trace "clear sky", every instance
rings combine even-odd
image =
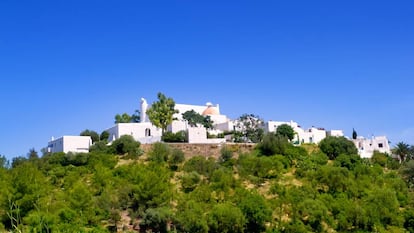
[[[296,121],[304,128],[315,126],[330,129],[343,129],[346,135],[350,136],[354,127],[360,136],[387,135],[393,144],[400,141],[414,145],[414,24],[414,1],[207,1],[33,1],[2,0],[0,4],[0,154],[9,158],[24,155],[33,147],[38,151],[45,146],[52,136],[77,135],[86,128],[100,132],[112,126],[115,114],[126,112],[132,114],[139,106],[140,97],[145,97],[151,104],[159,91],[172,98],[178,103],[202,105],[208,102],[219,103],[222,113],[234,119],[244,113],[253,113],[267,120]]]

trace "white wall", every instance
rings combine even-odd
[[[186,131],[187,129],[187,122],[184,120],[177,120],[173,121],[167,128],[167,131],[174,133],[176,133],[180,131]]]
[[[344,134],[342,130],[330,130],[326,132],[327,136],[340,137],[344,136]]]
[[[118,139],[124,135],[130,135],[137,141],[143,144],[151,143],[161,141],[161,129],[154,126],[149,121],[144,123],[119,123],[112,127],[106,130],[109,134],[109,142]]]
[[[92,144],[92,141],[90,136],[64,136],[57,139],[53,140],[48,143],[48,151],[52,153],[62,152],[66,153],[71,152],[76,153],[85,152],[85,153],[89,152],[89,149]]]
[[[199,127],[189,127],[188,130],[188,143],[223,143],[227,140],[224,138],[213,138],[211,139],[207,138],[207,132],[205,128],[201,126],[197,126]]]
[[[182,114],[188,111],[194,110],[196,112],[200,114],[202,114],[205,109],[208,107],[204,105],[195,105],[179,104],[175,104],[175,109],[180,111],[178,112],[180,113],[174,114],[174,117],[180,120],[183,119],[182,116]]]
[[[386,136],[376,136],[378,137],[373,137],[369,139],[364,138],[362,137],[352,140],[357,148],[358,150],[359,155],[363,158],[371,158],[372,156],[374,151],[376,150],[382,153],[386,153],[391,154],[391,149],[389,145],[388,140]]]
[[[326,130],[313,127],[312,127],[306,130],[302,129],[298,124],[297,122],[292,121],[288,122],[280,121],[268,121],[265,125],[265,132],[276,132],[278,126],[283,125],[281,124],[286,124],[292,127],[295,132],[296,133],[294,139],[291,141],[295,142],[299,142],[299,144],[304,143],[318,143],[323,139],[326,137]]]

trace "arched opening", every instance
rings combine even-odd
[[[146,128],[145,131],[145,135],[146,137],[151,136],[151,130],[148,128]]]

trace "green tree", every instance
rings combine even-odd
[[[148,159],[151,161],[158,163],[163,163],[167,161],[169,156],[170,155],[172,151],[168,144],[160,142],[155,142],[157,143],[152,144],[151,149],[148,153]]]
[[[329,136],[325,138],[319,143],[320,150],[326,154],[330,159],[334,159],[341,154],[351,155],[356,153],[357,155],[358,151],[353,142],[349,140],[344,137],[337,137]]]
[[[141,122],[140,116],[140,112],[139,110],[135,110],[135,111],[131,116],[131,122],[133,123],[137,123]]]
[[[165,207],[162,207],[158,208],[147,208],[140,223],[140,229],[147,232],[150,230],[152,232],[167,233],[168,231],[167,226],[171,219],[172,214],[170,209],[169,209]]]
[[[253,114],[243,114],[243,115],[239,117],[236,121],[235,130],[236,131],[233,136],[235,142],[251,142],[255,143],[260,142],[263,137],[264,133],[264,121],[260,117]]]
[[[401,172],[406,181],[411,185],[414,185],[414,160],[411,160],[404,164],[401,170]]]
[[[115,124],[120,123],[130,123],[132,121],[132,117],[128,114],[126,113],[121,114],[123,115],[117,114],[115,116]]]
[[[136,157],[142,154],[142,152],[140,148],[140,144],[139,142],[134,140],[134,138],[130,135],[123,135],[118,139],[112,142],[110,149],[113,153],[120,155],[128,154],[128,156]]]
[[[110,135],[108,131],[102,131],[102,133],[101,133],[99,138],[101,142],[102,141],[106,141],[104,142],[108,141]]]
[[[117,114],[115,116],[115,124],[120,123],[139,123],[141,121],[140,116],[140,112],[139,110],[135,110],[135,112],[131,115],[127,114],[129,113]]]
[[[179,204],[174,223],[177,227],[178,232],[199,233],[208,233],[208,228],[207,221],[205,217],[205,209],[198,203],[193,200],[189,200]]]
[[[201,178],[199,174],[195,171],[191,171],[193,172],[185,173],[181,176],[181,184],[183,191],[187,193],[192,191],[197,187],[201,180]]]
[[[410,154],[410,147],[407,143],[401,142],[400,142],[396,144],[396,145],[392,150],[393,154],[397,155],[400,161],[400,163],[404,162]]]
[[[37,151],[33,148],[29,150],[28,157],[29,160],[35,160],[39,158]]]
[[[276,130],[276,135],[279,135],[285,137],[290,141],[293,140],[295,133],[292,127],[287,124],[283,124],[279,126],[278,126]]]
[[[174,114],[179,113],[179,111],[175,109],[175,101],[171,98],[167,98],[164,94],[160,93],[158,93],[157,98],[158,96],[158,101],[154,102],[151,106],[147,111],[147,113],[148,117],[152,124],[156,126],[157,127],[162,129],[162,133],[163,135],[166,130],[168,125],[171,124],[174,119]]]
[[[90,136],[92,140],[92,143],[98,142],[100,139],[100,138],[99,134],[95,131],[87,129],[83,131],[80,134],[80,136]]]
[[[353,140],[357,139],[357,133],[354,128],[352,134],[352,139],[355,139]]]
[[[316,199],[305,199],[305,200],[299,203],[298,206],[298,214],[301,219],[305,224],[305,225],[309,225],[312,229],[312,232],[326,232],[323,227],[323,223],[326,222],[329,217],[328,212],[328,210],[324,204],[324,203]]]
[[[263,139],[257,146],[257,147],[262,155],[269,156],[277,154],[282,154],[282,155],[286,154],[287,149],[291,146],[286,137],[282,137],[281,135],[276,135],[273,133],[268,133],[264,135]]]
[[[189,110],[191,111],[187,111],[182,114],[184,120],[186,120],[190,126],[194,127],[198,124],[202,125],[205,117],[198,113],[193,110]]]
[[[266,223],[272,219],[272,211],[268,205],[264,197],[257,193],[247,191],[243,189],[242,191],[238,190],[236,201],[237,205],[241,210],[245,217],[246,221],[246,225],[245,232],[249,232],[254,233],[264,232],[266,228]]]
[[[185,156],[183,151],[179,149],[172,149],[172,151],[168,158],[168,163],[171,170],[176,171],[178,168],[179,164],[181,164],[184,160],[185,162]]]
[[[0,168],[8,168],[9,166],[9,162],[5,156],[4,155],[0,155]]]
[[[209,232],[216,233],[233,233],[244,232],[244,228],[246,223],[246,220],[241,210],[237,207],[229,203],[221,203],[223,204],[218,204],[214,206],[208,218]]]

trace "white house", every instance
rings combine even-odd
[[[353,141],[358,150],[359,155],[363,158],[371,158],[375,150],[380,152],[382,153],[386,153],[391,154],[391,149],[389,143],[389,142],[386,136],[374,136],[369,139],[363,137],[359,137],[356,139],[351,140]]]
[[[175,109],[179,111],[173,116],[178,120],[174,120],[171,125],[167,126],[167,130],[174,133],[181,131],[187,131],[188,127],[187,122],[183,118],[182,114],[188,111],[194,110],[197,113],[203,116],[209,116],[213,123],[214,129],[208,131],[212,134],[217,134],[223,131],[221,128],[225,129],[224,125],[231,121],[224,115],[220,114],[220,109],[218,104],[215,106],[209,102],[204,105],[198,105],[176,104]],[[217,127],[218,125],[223,127]]]
[[[207,131],[205,127],[201,126],[196,126],[198,127],[189,127],[187,130],[187,137],[188,143],[215,143],[215,144],[219,143],[223,143],[227,140],[224,138],[207,138]]]
[[[143,144],[147,144],[161,141],[162,134],[161,129],[155,127],[152,123],[148,122],[143,122],[141,123],[117,123],[112,127],[106,130],[109,134],[108,141],[111,142],[119,138],[124,135],[130,135],[137,141]]]
[[[147,144],[161,141],[162,131],[158,128],[153,125],[149,120],[146,113],[148,106],[148,104],[144,98],[141,98],[141,102],[140,109],[141,110],[140,115],[141,123],[117,123],[112,127],[106,130],[109,134],[108,141],[111,142],[119,138],[124,135],[130,135],[137,141],[143,144]]]
[[[221,115],[219,109],[219,105],[214,106],[208,102],[205,106],[199,105],[176,104],[175,109],[179,111],[172,117],[177,118],[167,127],[167,131],[175,133],[182,131],[187,131],[189,143],[212,143],[215,141],[220,142],[225,139],[215,140],[207,139],[207,134],[206,129],[198,127],[190,127],[181,115],[187,111],[193,110],[203,116],[209,116],[213,122],[213,125],[222,124],[230,120],[225,115]],[[119,138],[123,135],[130,135],[137,141],[143,144],[147,144],[161,141],[162,130],[156,127],[150,122],[146,113],[148,105],[145,99],[141,97],[141,109],[140,114],[141,122],[139,123],[119,123],[106,130],[109,134],[109,143]],[[213,129],[208,132],[215,135],[223,131],[219,129]]]
[[[317,128],[312,126],[312,127],[298,134],[301,143],[313,143],[317,144],[321,141],[326,137],[326,132],[324,128]]]
[[[326,132],[326,134],[327,136],[340,137],[344,136],[343,130],[330,130]]]
[[[292,127],[292,128],[295,132],[295,136],[293,140],[292,141],[298,144],[307,143],[318,143],[323,139],[326,137],[326,133],[325,129],[321,128],[312,127],[306,130],[302,129],[300,125],[299,126],[297,122],[292,121],[288,122],[280,121],[268,121],[265,125],[265,132],[276,132],[277,128],[282,124],[286,124]]]
[[[89,149],[92,144],[92,140],[90,136],[63,136],[61,137],[56,139],[52,138],[52,140],[48,142],[48,152],[52,153],[61,152],[67,153],[70,152],[76,153],[85,152],[85,153],[89,152]]]

